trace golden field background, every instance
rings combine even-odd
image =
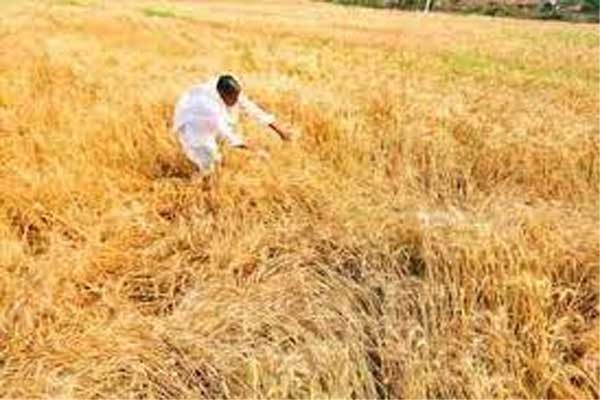
[[[366,10],[305,1],[27,1],[5,0],[0,9],[0,398],[123,398],[444,397],[597,398],[599,394],[599,224],[598,39],[596,26]],[[243,131],[269,148],[273,159],[268,163],[231,152],[213,197],[201,190],[169,129],[173,103],[185,87],[225,70],[239,74],[249,95],[303,135],[288,146],[249,121]]]

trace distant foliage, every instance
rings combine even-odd
[[[600,10],[600,0],[584,0],[583,3],[583,7],[587,10],[588,10],[597,14]]]
[[[334,3],[349,5],[353,5],[370,7],[379,8],[395,8],[408,9],[417,8],[425,4],[425,0],[333,0]]]
[[[551,2],[542,0],[537,4],[533,2],[526,4],[516,4],[508,2],[488,0],[476,1],[448,0],[432,1],[431,8],[440,11],[510,17],[542,19],[558,19],[585,22],[598,22],[599,0],[569,0],[559,1],[556,7]],[[409,10],[424,9],[426,0],[325,0],[334,3],[379,8],[395,8]]]

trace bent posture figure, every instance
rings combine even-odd
[[[282,140],[291,140],[288,132],[277,125],[274,116],[264,111],[241,93],[241,87],[237,80],[230,75],[222,75],[203,84],[192,87],[182,94],[177,103],[175,110],[173,129],[176,133],[185,154],[199,169],[201,174],[205,176],[210,175],[221,160],[221,156],[219,152],[218,141],[225,141],[235,148],[244,149],[259,152],[249,141],[243,139],[235,132],[234,127],[237,122],[239,109],[252,117],[261,124],[269,127],[279,134]]]

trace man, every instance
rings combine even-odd
[[[235,132],[234,126],[237,122],[239,109],[252,117],[261,124],[269,127],[279,134],[280,138],[285,141],[290,140],[290,134],[276,124],[274,116],[265,112],[241,93],[241,87],[238,81],[231,75],[222,75],[203,84],[192,87],[181,96],[176,105],[173,128],[177,135],[185,154],[199,169],[203,176],[210,175],[221,160],[221,156],[219,152],[218,141],[225,141],[234,148],[253,151],[259,154],[263,153],[250,142],[244,139]]]

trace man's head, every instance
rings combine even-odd
[[[238,98],[241,91],[241,87],[239,83],[233,76],[229,75],[223,75],[218,78],[217,84],[217,90],[219,94],[227,106],[231,107],[236,104]]]

